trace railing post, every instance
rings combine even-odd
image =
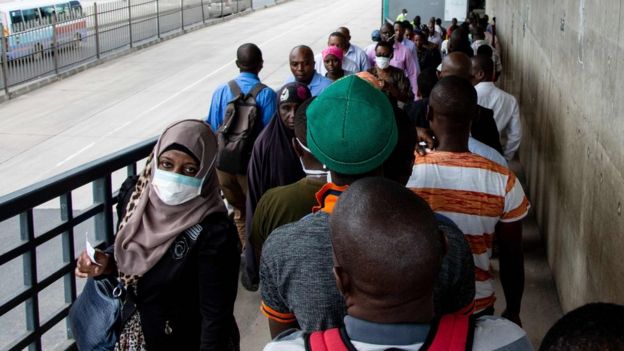
[[[129,36],[129,40],[130,48],[134,47],[133,46],[132,26],[132,21],[131,4],[131,0],[128,0],[128,20]]]
[[[100,59],[100,49],[99,32],[98,13],[98,9],[97,4],[95,1],[93,5],[94,7],[94,17],[95,37],[96,55],[97,59]]]
[[[74,231],[72,226],[70,229],[62,234],[63,263],[68,264],[72,264],[76,258],[74,254]],[[74,302],[77,294],[76,289],[76,281],[73,272],[71,272],[64,275],[64,297],[65,303],[70,304]],[[60,203],[61,207],[60,209],[61,219],[66,222],[73,220],[73,209],[71,191],[60,196]],[[69,338],[73,338],[71,331],[71,327],[68,320],[66,321],[67,337]]]
[[[200,0],[202,16],[202,21],[205,25],[205,18],[204,1],[202,0]]]
[[[180,4],[181,22],[181,30],[184,31],[184,0],[180,0]]]
[[[54,66],[55,74],[58,74],[58,52],[59,54],[58,45],[58,38],[56,29],[57,23],[57,18],[56,13],[52,13],[51,19],[52,17],[53,41],[53,46]]]
[[[223,0],[220,0],[220,16],[218,17],[222,17],[224,12],[223,8],[224,4],[223,5]]]
[[[112,197],[112,188],[110,174],[93,182],[93,198],[95,203],[102,203],[104,207],[102,213],[97,214],[94,218],[95,226],[95,236],[97,241],[105,240],[108,243],[112,243],[113,239],[113,221],[112,204],[113,206]]]
[[[5,36],[3,24],[0,22],[0,47],[2,64],[1,71],[3,80],[3,84],[6,95],[8,99],[10,97],[8,87],[8,46],[8,38],[9,37]]]
[[[40,326],[39,313],[39,306],[38,295],[35,290],[37,283],[37,271],[36,248],[34,244],[34,231],[33,210],[29,209],[19,215],[21,240],[32,243],[32,247],[23,256],[23,282],[25,286],[32,289],[33,293],[31,297],[25,301],[26,326],[28,331],[33,332],[38,331]],[[29,345],[28,350],[41,350],[41,337],[36,337],[34,343]]]
[[[157,36],[159,40],[161,38],[160,25],[160,16],[159,1],[161,0],[156,0],[156,11],[157,29]]]

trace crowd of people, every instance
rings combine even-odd
[[[267,350],[533,350],[521,323],[521,306],[524,284],[522,221],[531,207],[518,179],[508,167],[521,142],[518,101],[495,84],[502,71],[494,23],[473,14],[461,25],[455,19],[447,30],[434,17],[424,26],[417,15],[412,23],[404,10],[395,23],[385,23],[372,34],[373,43],[363,50],[352,43],[349,29],[341,26],[328,35],[327,47],[317,54],[305,44],[293,48],[289,56],[291,74],[277,92],[260,82],[259,74],[264,65],[261,49],[250,43],[239,46],[235,58],[241,75],[215,89],[206,121],[186,120],[174,123],[162,133],[141,176],[128,178],[119,194],[119,228],[114,245],[92,257],[85,251],[77,261],[76,276],[98,278],[106,275],[118,277],[125,289],[125,300],[118,327],[114,350],[238,350],[240,337],[233,314],[239,276],[245,289],[261,291],[260,311],[266,316],[273,341],[256,347]],[[541,350],[568,350],[571,343],[623,347],[621,307],[596,304],[562,321],[545,338]],[[495,291],[490,261],[496,245],[506,306],[503,311],[494,311]],[[590,333],[587,338],[566,336],[579,332]]]

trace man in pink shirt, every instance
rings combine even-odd
[[[417,78],[420,72],[420,70],[417,57],[414,57],[410,49],[404,45],[395,40],[394,35],[394,29],[392,25],[386,22],[380,29],[381,40],[391,43],[394,49],[390,64],[392,66],[404,70],[405,74],[409,79],[415,98],[418,96]],[[374,67],[376,54],[373,46],[372,50],[367,47],[367,54],[371,67]]]

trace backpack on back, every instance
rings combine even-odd
[[[474,337],[475,320],[473,316],[467,316],[460,314],[448,314],[442,316],[438,322],[433,324],[428,337],[421,350],[436,351],[471,351]],[[306,351],[354,351],[355,349],[351,344],[345,329],[342,327],[308,333],[304,336]]]
[[[223,121],[217,131],[218,151],[216,162],[216,168],[224,172],[242,175],[247,174],[247,168],[251,155],[253,145],[262,128],[260,121],[259,111],[256,98],[260,91],[266,87],[263,83],[258,83],[252,88],[248,94],[243,94],[235,81],[229,81],[228,86],[234,97],[227,105]]]

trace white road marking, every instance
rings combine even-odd
[[[79,150],[73,154],[69,156],[60,162],[56,164],[56,167],[58,167],[69,161],[77,156],[81,153],[89,149],[94,146],[95,146],[95,142],[93,142],[91,143]]]

